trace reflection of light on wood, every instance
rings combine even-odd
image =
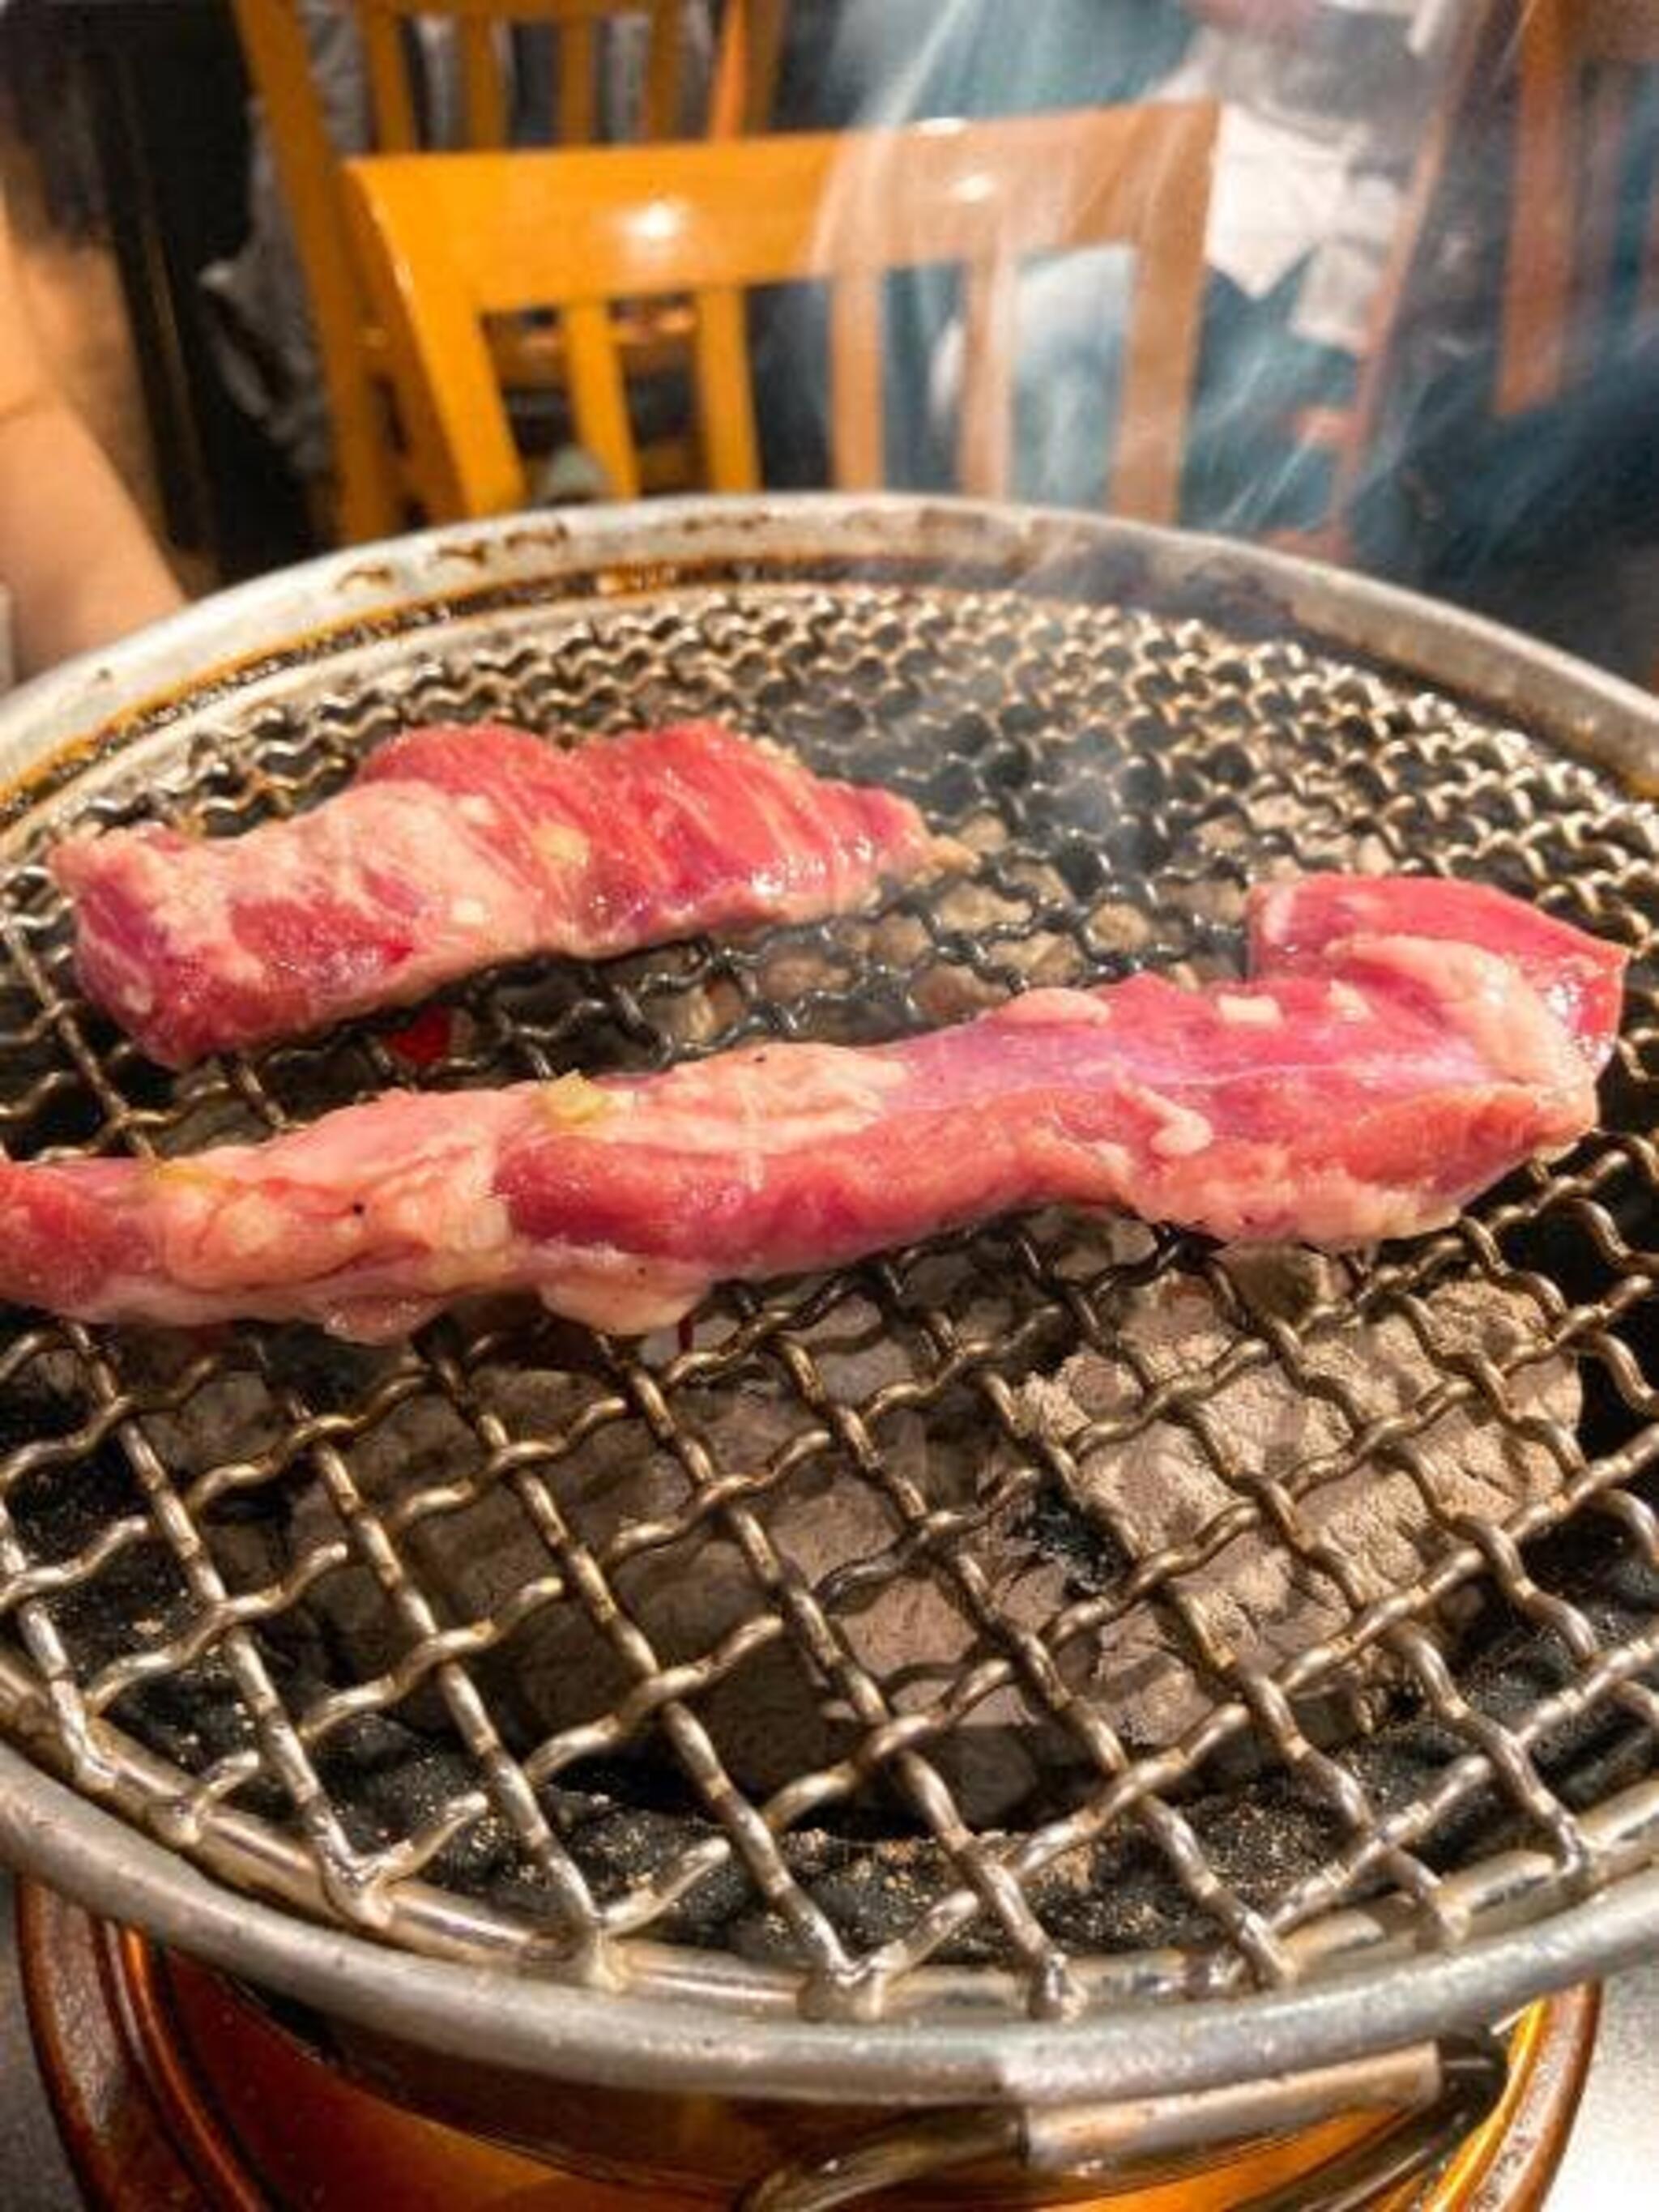
[[[664,198],[650,202],[641,207],[630,225],[636,239],[645,242],[666,242],[677,236],[684,226],[685,212],[684,202]]]
[[[836,488],[866,490],[885,481],[883,296],[886,271],[954,264],[962,273],[964,379],[956,441],[958,488],[976,496],[1004,496],[1010,483],[1013,426],[1014,286],[1021,261],[1037,254],[1116,244],[1137,257],[1115,442],[1101,438],[1100,480],[1116,511],[1150,521],[1174,520],[1204,281],[1204,228],[1218,109],[1209,102],[1171,103],[880,130],[573,151],[482,153],[450,163],[380,155],[348,165],[362,259],[410,436],[411,474],[430,514],[482,515],[524,505],[528,486],[479,316],[551,308],[562,313],[576,440],[595,457],[615,496],[636,497],[643,483],[612,316],[605,303],[688,295],[696,301],[695,379],[707,483],[716,491],[752,490],[760,471],[743,295],[812,277],[828,283],[829,443]]]

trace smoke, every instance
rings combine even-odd
[[[1466,109],[1412,286],[1410,310],[1393,335],[1381,413],[1355,496],[1352,535],[1364,564],[1528,629],[1645,683],[1655,671],[1653,608],[1659,600],[1659,299],[1644,253],[1659,152],[1659,88],[1650,76],[1634,83],[1624,143],[1610,173],[1612,222],[1603,255],[1591,252],[1582,204],[1563,213],[1573,257],[1560,375],[1521,412],[1501,410],[1504,349],[1546,345],[1542,320],[1516,319],[1507,290],[1518,147],[1511,54],[1498,53]]]
[[[1040,0],[1017,8],[1006,0],[847,0],[836,9],[800,11],[803,29],[786,62],[776,115],[781,126],[880,131],[926,121],[965,120],[1134,100],[1180,57],[1190,25],[1176,0]],[[960,358],[961,337],[951,336],[961,295],[957,271],[944,265],[918,265],[888,283],[884,297],[884,480],[895,487],[933,491],[955,485],[956,394],[951,359],[936,359],[942,343]],[[800,287],[766,304],[757,321],[756,357],[766,479],[785,486],[823,483],[830,477],[828,310],[821,288]],[[819,261],[829,263],[836,240],[854,237],[890,197],[883,154],[845,160],[822,216]],[[1107,451],[1094,428],[1110,419],[1109,394],[1097,373],[1079,410],[1097,456]],[[1073,198],[1078,180],[1050,169],[1046,180],[1058,207]],[[1029,384],[1019,402],[1033,429],[1047,408]],[[1029,470],[1025,496],[1048,495]],[[1109,258],[1094,254],[1077,262],[1079,270]],[[1099,505],[1098,483],[1085,503]]]
[[[1215,203],[1219,255],[1206,314],[1200,386],[1188,429],[1188,520],[1212,527],[1245,529],[1312,516],[1287,510],[1286,493],[1307,474],[1306,456],[1294,450],[1297,411],[1349,396],[1353,364],[1340,350],[1293,330],[1294,289],[1280,283],[1310,246],[1337,237],[1325,210],[1341,160],[1331,128],[1351,125],[1355,61],[1369,64],[1379,49],[1375,27],[1342,11],[1340,53],[1316,37],[1292,45],[1248,33],[1198,35],[1186,9],[1147,0],[1035,0],[1017,9],[996,0],[947,0],[944,6],[848,0],[813,71],[817,106],[798,118],[871,130],[942,118],[969,118],[1145,100],[1233,98],[1229,198]],[[1124,342],[1142,269],[1128,247],[1097,248],[1027,264],[1017,290],[1013,490],[1029,500],[1098,507],[1115,437],[1122,434]],[[886,481],[927,489],[951,483],[966,346],[956,272],[931,266],[886,288]],[[797,297],[783,307],[763,358],[773,410],[782,398],[784,431],[768,455],[799,480],[802,450],[826,467],[824,302]],[[889,188],[878,156],[864,152],[845,162],[823,216],[823,258],[880,210]],[[1248,135],[1249,102],[1267,112],[1282,94],[1316,113],[1316,125],[1285,159],[1283,133]],[[1057,217],[1076,204],[1091,182],[1054,163],[1043,177]],[[1387,96],[1399,105],[1399,62]]]
[[[1340,522],[1357,563],[1558,630],[1574,618],[1579,648],[1641,669],[1642,592],[1561,587],[1593,538],[1606,568],[1659,536],[1658,283],[1641,268],[1659,145],[1659,88],[1648,80],[1631,103],[1613,262],[1593,325],[1559,395],[1518,421],[1493,412],[1515,160],[1513,58],[1501,23],[1451,112],[1466,11],[1424,7],[1412,24],[1397,12],[1316,4],[1297,40],[1199,28],[1184,9],[1142,0],[848,0],[793,82],[794,122],[873,127],[1158,97],[1215,96],[1224,103],[1198,390],[1186,430],[1182,520],[1258,539]],[[1122,339],[1137,271],[1127,251],[1098,251],[1026,264],[1018,291],[1013,490],[1022,497],[1097,509],[1122,398]],[[955,273],[933,266],[890,282],[885,298],[885,481],[921,489],[951,485],[966,349]],[[822,294],[806,291],[780,304],[758,347],[768,469],[777,481],[823,481],[828,473],[826,318]],[[867,160],[847,167],[824,213],[825,251],[881,207],[884,179]],[[1315,417],[1340,418],[1363,392],[1370,401],[1357,465],[1345,481]],[[1402,234],[1412,246],[1408,277],[1388,315],[1375,312],[1379,284]]]

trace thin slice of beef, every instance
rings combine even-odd
[[[191,839],[158,823],[65,842],[52,856],[54,875],[75,902],[77,969],[84,988],[156,1059],[170,1065],[317,1029],[374,1008],[407,1004],[458,975],[536,952],[599,958],[709,931],[822,916],[862,905],[883,879],[912,877],[942,854],[914,805],[890,793],[817,778],[781,749],[699,722],[568,747],[505,726],[436,726],[404,732],[371,755],[350,787],[305,813],[228,838]]]

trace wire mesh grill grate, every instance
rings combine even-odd
[[[1236,965],[1243,886],[1286,868],[1403,866],[1485,877],[1631,947],[1637,960],[1602,1130],[1564,1160],[1517,1174],[1450,1230],[1365,1261],[1232,1254],[1159,1231],[1053,1214],[1004,1223],[821,1279],[720,1293],[682,1335],[631,1345],[508,1308],[473,1310],[385,1352],[253,1327],[204,1338],[85,1330],[11,1313],[0,1324],[0,1698],[14,1728],[204,1864],[418,1948],[517,1957],[549,1974],[648,1977],[663,1943],[744,1960],[815,2013],[926,2005],[925,1965],[966,1967],[988,2002],[1064,2014],[1106,1987],[1147,1999],[1292,1980],[1345,1945],[1456,1943],[1488,1895],[1574,1896],[1650,1848],[1659,1632],[1653,1111],[1659,816],[1596,770],[1457,704],[1295,642],[1004,592],[799,583],[676,590],[499,626],[488,648],[433,647],[358,682],[325,664],[275,706],[204,702],[142,771],[70,778],[13,834],[0,969],[0,1136],[11,1152],[181,1150],[285,1124],[394,1083],[452,1085],[667,1061],[766,1034],[869,1040],[960,1017],[1026,984]],[[974,850],[975,866],[854,917],[594,966],[531,965],[465,986],[411,1033],[405,1016],[167,1078],[78,1000],[45,846],[70,824],[157,816],[216,836],[318,800],[404,721],[494,715],[587,733],[705,712],[783,739],[820,769],[890,783]]]

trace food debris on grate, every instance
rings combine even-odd
[[[461,648],[440,632],[394,678],[325,659],[274,707],[204,696],[140,773],[72,777],[13,835],[0,983],[0,1138],[18,1158],[64,1150],[177,1152],[270,1130],[373,1091],[663,1065],[768,1035],[871,1042],[964,1017],[1030,984],[1235,971],[1246,886],[1292,870],[1426,869],[1488,880],[1631,949],[1635,964],[1601,1130],[1565,1159],[1517,1173],[1451,1229],[1364,1260],[1230,1252],[1140,1225],[1046,1212],[805,1282],[717,1293],[684,1337],[610,1340],[512,1305],[476,1309],[374,1352],[273,1328],[184,1336],[0,1322],[0,1708],[32,1743],[207,1866],[419,1948],[518,1953],[550,1973],[627,1961],[634,1937],[721,1948],[780,1973],[815,2007],[901,1988],[923,1962],[1012,1966],[994,2001],[1066,2007],[1116,1958],[1144,1997],[1292,1978],[1319,1956],[1338,1909],[1366,1901],[1407,1941],[1450,1941],[1447,1887],[1522,1844],[1562,1884],[1591,1884],[1618,1795],[1650,1777],[1659,1641],[1653,1095],[1659,816],[1599,771],[1458,703],[1289,640],[1243,641],[1200,622],[996,591],[801,582],[682,590],[520,618]],[[399,724],[493,716],[586,733],[708,714],[787,743],[818,771],[890,785],[977,856],[972,873],[892,890],[872,912],[600,963],[530,963],[460,986],[407,1049],[408,1014],[165,1076],[79,1000],[45,851],[68,827],[155,817],[216,835],[318,800]]]

